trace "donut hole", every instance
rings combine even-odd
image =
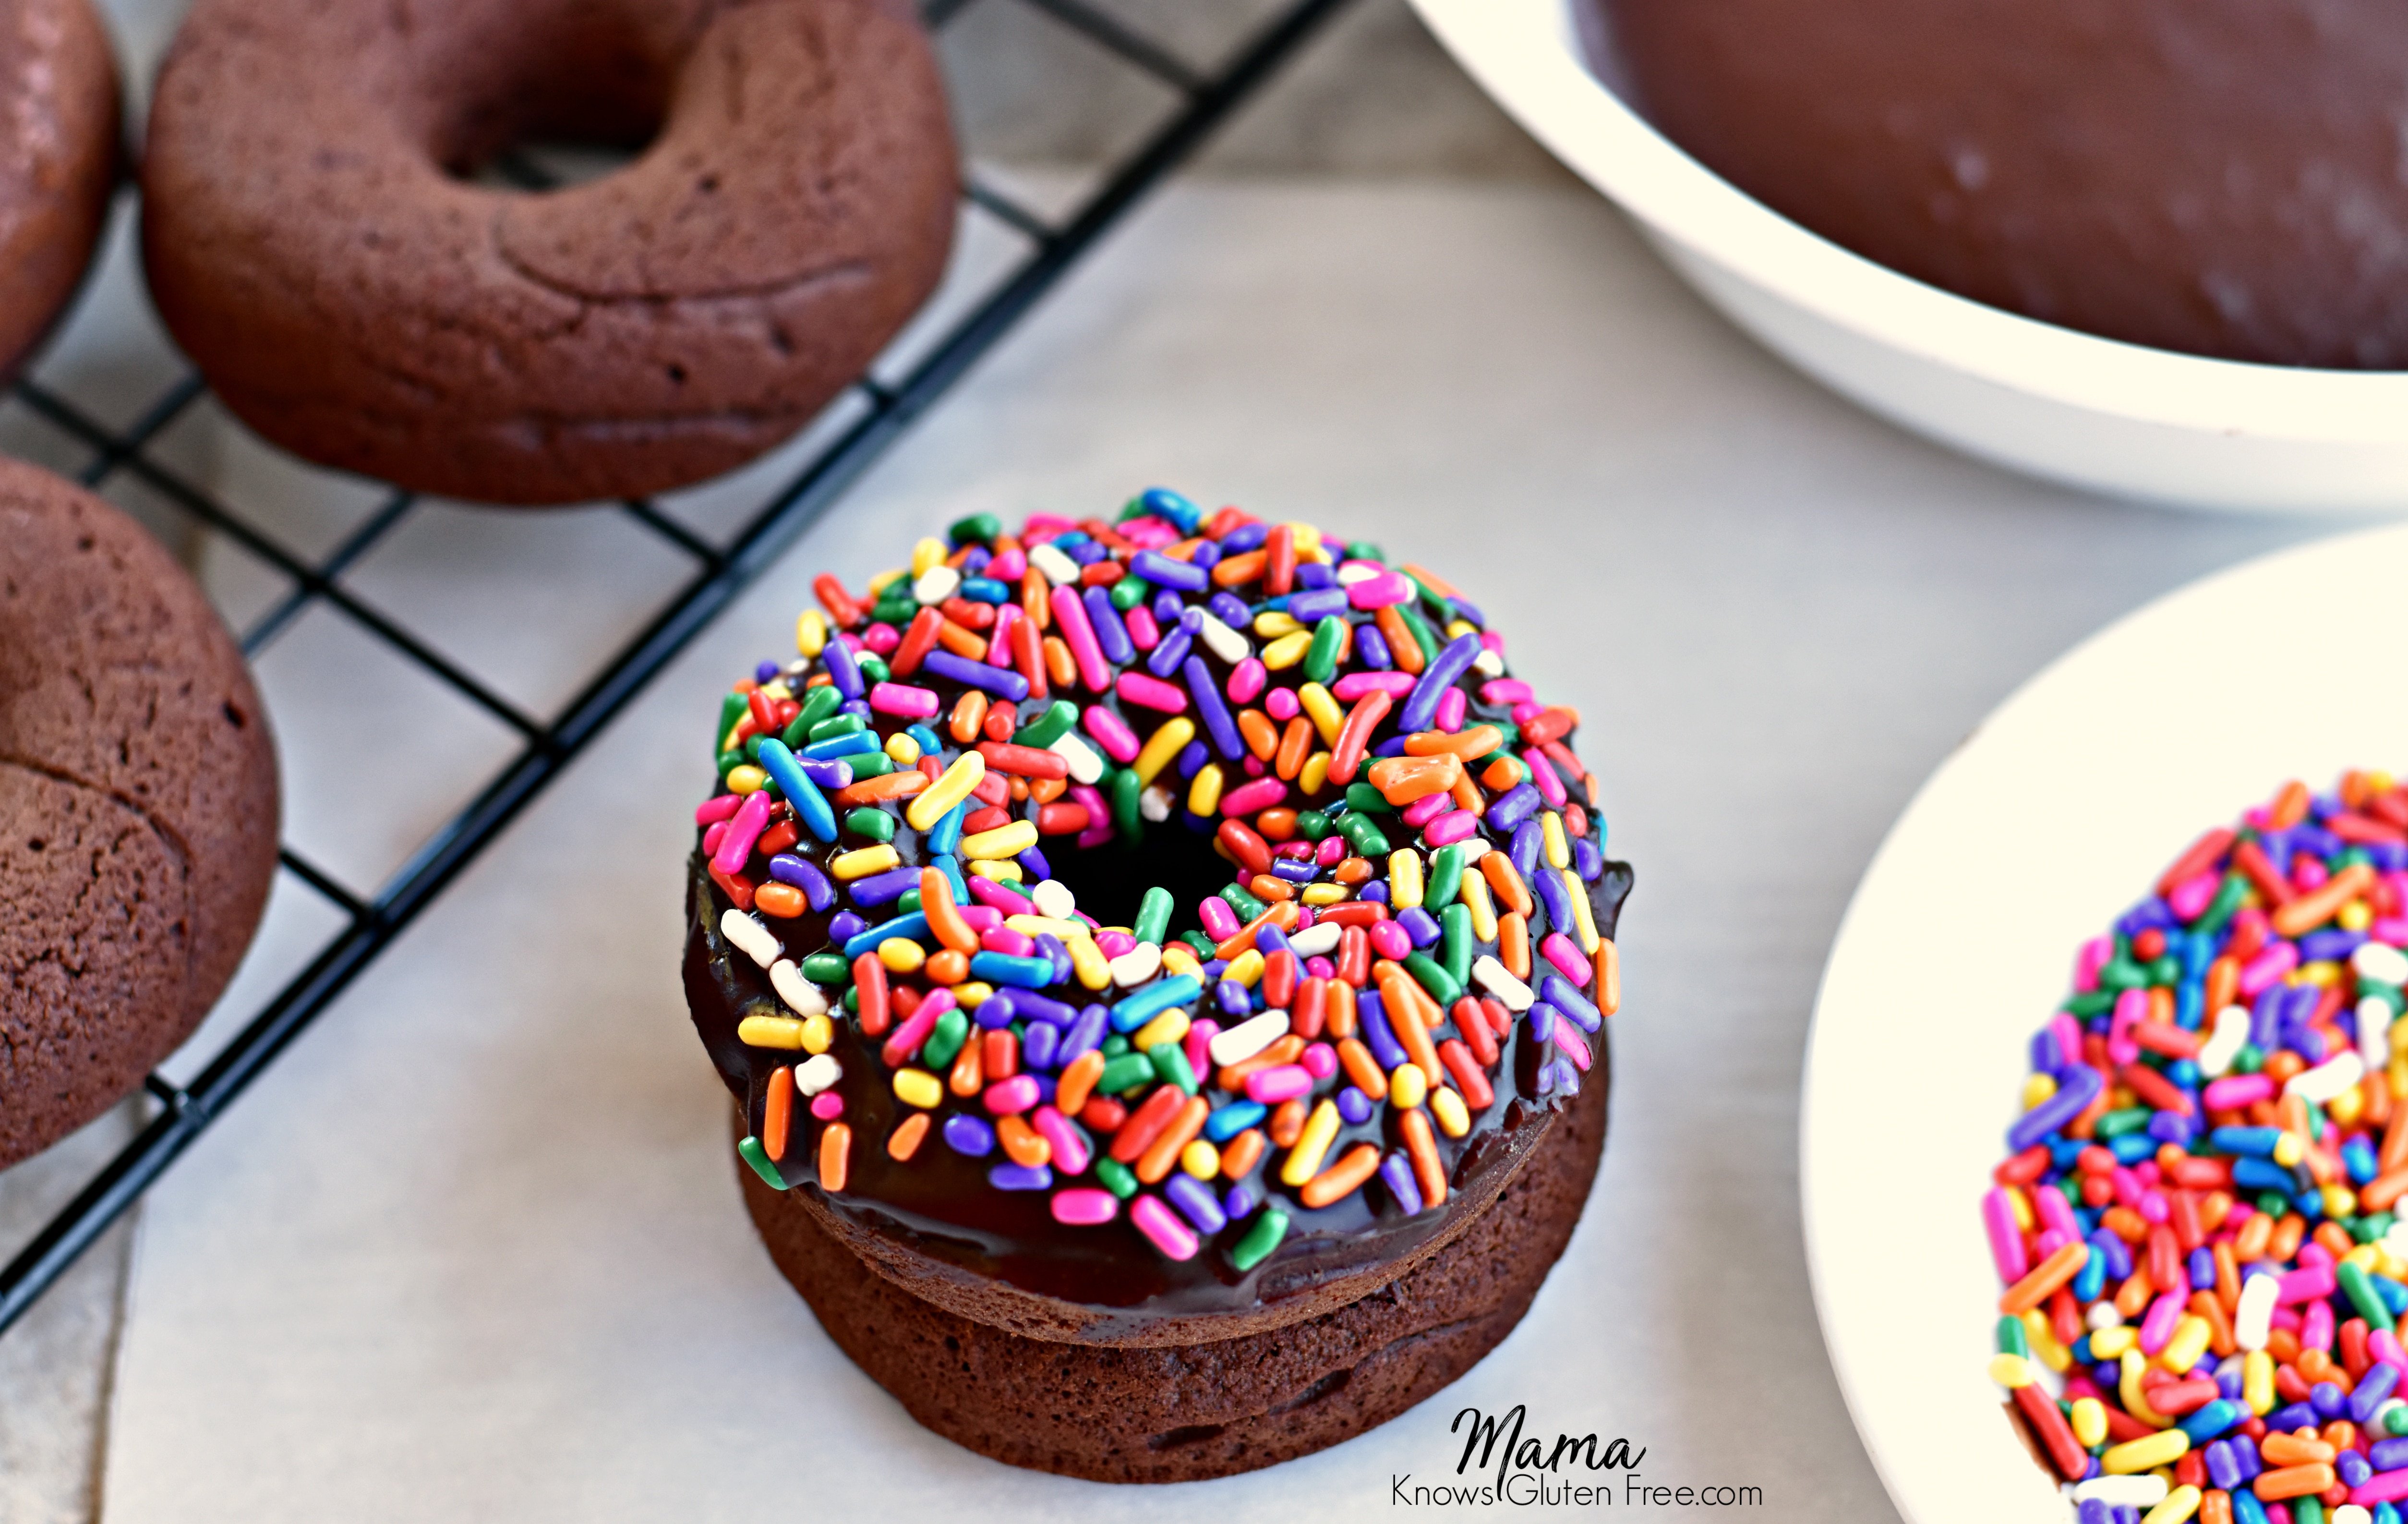
[[[426,82],[431,103],[425,128],[428,153],[452,179],[507,192],[541,194],[602,178],[638,158],[660,135],[668,113],[669,99],[691,40],[649,34],[634,18],[590,11],[542,16],[480,58],[452,57],[458,72]]]
[[[1174,821],[1147,827],[1144,842],[1133,848],[1114,841],[1087,851],[1048,845],[1047,855],[1054,876],[1072,891],[1080,909],[1104,926],[1132,926],[1146,889],[1159,884],[1173,896],[1170,934],[1200,927],[1197,908],[1202,900],[1238,879],[1239,869],[1214,852],[1211,837]]]

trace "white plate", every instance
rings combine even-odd
[[[2323,792],[2349,767],[2408,768],[2408,707],[2378,674],[2398,651],[2408,571],[2408,526],[2333,539],[2249,563],[2172,594],[2094,636],[2038,675],[1996,711],[1928,781],[1883,843],[1847,911],[1822,983],[1810,1038],[1801,1122],[1801,1193],[1808,1254],[1825,1339],[1859,1433],[1900,1511],[1917,1524],[1998,1519],[2065,1521],[2071,1515],[2012,1433],[1985,1372],[2000,1289],[1976,1213],[2026,1073],[2027,1041],[2068,991],[2076,947],[2148,893],[2158,873],[2208,827],[2229,823],[2294,776]]]
[[[2000,464],[2109,492],[2214,507],[2381,510],[2408,509],[2408,373],[2315,370],[2211,360],[2104,339],[1959,298],[1858,257],[1771,211],[1704,168],[1649,126],[1586,69],[1572,32],[1570,0],[1412,0],[1426,23],[1475,79],[1551,152],[1632,213],[1684,276],[1735,321],[1800,368],[1890,420]]]

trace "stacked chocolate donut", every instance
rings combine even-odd
[[[824,576],[793,662],[767,662],[728,696],[714,740],[723,785],[699,810],[685,982],[696,1028],[742,1108],[748,1201],[773,1254],[846,1350],[932,1428],[1003,1459],[1103,1479],[1171,1480],[1252,1468],[1346,1438],[1450,1381],[1513,1326],[1570,1231],[1603,1136],[1603,1022],[1619,1001],[1614,921],[1631,875],[1604,856],[1592,778],[1569,748],[1573,712],[1538,703],[1479,610],[1432,574],[1297,524],[1269,524],[1152,491],[1110,523],[1038,517],[1013,537],[989,515],[963,521],[858,600]]]

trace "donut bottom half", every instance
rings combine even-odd
[[[1254,1471],[1331,1446],[1389,1420],[1462,1376],[1517,1325],[1569,1241],[1595,1178],[1609,1120],[1603,1063],[1501,1193],[1459,1236],[1412,1271],[1332,1311],[1262,1333],[1186,1346],[1097,1346],[1034,1339],[959,1317],[901,1288],[823,1228],[796,1192],[775,1192],[738,1162],[746,1205],[772,1258],[838,1346],[925,1427],[978,1453],[1015,1465],[1098,1481],[1168,1483]]]

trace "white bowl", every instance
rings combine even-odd
[[[2383,511],[2408,510],[2408,373],[2320,370],[2218,361],[2110,340],[2009,313],[1940,290],[1868,261],[1788,221],[1712,173],[1657,132],[1589,72],[1575,36],[1570,0],[1411,0],[1426,24],[1485,91],[1556,157],[1631,213],[1678,272],[1735,322],[1799,367],[1882,416],[1989,461],[2099,491],[2214,508]]]

